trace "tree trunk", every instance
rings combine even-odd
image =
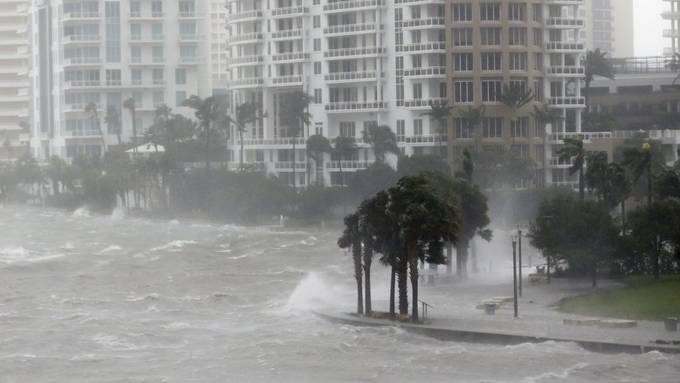
[[[626,233],[626,216],[625,201],[625,197],[621,202],[621,206],[622,224],[622,231],[625,236]]]
[[[474,239],[470,242],[470,252],[472,263],[472,273],[476,274],[479,273],[477,258],[476,243]]]
[[[585,83],[585,97],[586,109],[586,113],[589,113],[590,111],[590,95],[591,81],[586,80]]]
[[[585,199],[585,191],[584,174],[583,163],[579,168],[579,195],[580,201],[584,201]]]
[[[546,257],[547,266],[546,264],[547,278],[547,283],[550,284],[551,284],[551,258],[548,254]]]
[[[364,246],[363,259],[364,266],[365,286],[364,284],[365,292],[364,296],[365,302],[365,313],[368,317],[372,312],[371,286],[371,267],[373,252],[368,246]]]
[[[412,311],[411,318],[413,322],[419,322],[418,303],[418,282],[419,277],[418,264],[418,260],[416,247],[416,243],[414,242],[409,245],[409,252],[410,274],[412,294]]]
[[[361,242],[357,241],[352,245],[352,254],[354,263],[355,273],[355,278],[357,286],[357,314],[362,315],[364,314],[363,305],[363,291],[362,282],[363,278],[362,271],[362,261]]]
[[[657,236],[655,248],[654,265],[653,271],[654,273],[654,278],[657,280],[661,279],[660,278],[660,261],[661,243],[660,238]]]
[[[390,300],[389,307],[390,315],[394,318],[396,312],[395,311],[395,292],[396,276],[397,272],[395,267],[394,264],[391,268],[391,272],[390,293]]]
[[[547,157],[547,125],[543,124],[543,154],[542,158],[543,170],[543,177],[542,184],[541,186],[545,188],[547,186],[548,182],[547,183],[548,178]]]
[[[239,129],[240,145],[240,163],[239,168],[240,166],[240,171],[243,172],[245,170],[244,165],[244,147],[243,136],[243,132],[241,128],[237,128]]]
[[[408,316],[408,280],[408,262],[405,254],[401,253],[399,262],[398,279],[399,301],[399,312],[400,316]]]
[[[448,242],[446,245],[447,266],[447,274],[452,274],[452,265],[453,251],[453,247],[452,243]]]
[[[297,177],[296,160],[296,138],[297,134],[296,133],[293,137],[293,142],[292,146],[293,150],[293,161],[292,165],[293,171],[293,186],[296,191],[297,189],[297,180],[296,175]]]
[[[652,162],[650,158],[648,165],[647,172],[647,201],[648,207],[652,207],[651,206],[653,202],[653,183],[652,178],[653,180],[652,171]]]
[[[467,263],[468,253],[469,241],[465,239],[461,239],[458,244],[456,248],[457,258],[457,276],[463,279],[467,279]]]
[[[593,288],[597,287],[597,261],[593,261],[592,268],[592,286]]]

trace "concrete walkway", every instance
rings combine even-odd
[[[460,282],[452,278],[450,282],[441,276],[432,287],[425,284],[421,287],[420,297],[432,306],[426,326],[438,331],[447,329],[458,333],[457,339],[464,340],[468,334],[495,334],[501,336],[510,336],[506,341],[534,341],[556,340],[561,341],[575,341],[587,347],[590,341],[596,344],[614,344],[626,347],[607,351],[631,351],[625,349],[628,345],[646,351],[662,348],[666,351],[680,353],[680,347],[672,342],[680,343],[680,332],[666,332],[662,322],[638,321],[635,328],[603,328],[595,326],[569,325],[564,323],[565,319],[579,320],[586,317],[562,313],[556,310],[555,305],[563,298],[592,292],[590,281],[580,281],[553,279],[552,284],[531,285],[525,280],[523,295],[519,302],[520,318],[514,318],[513,303],[509,302],[502,305],[495,315],[488,315],[476,307],[481,303],[495,297],[512,297],[512,284],[507,277],[498,276],[486,279],[476,280],[472,275],[468,281]],[[621,287],[614,282],[602,281],[597,289],[607,289]],[[377,300],[374,304],[374,310],[386,311],[387,302]],[[656,340],[667,342],[671,345],[659,345]],[[390,325],[390,321],[378,321]],[[484,341],[487,337],[478,338]]]

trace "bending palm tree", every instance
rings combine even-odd
[[[454,107],[450,106],[446,103],[441,104],[439,103],[434,103],[430,105],[431,110],[421,113],[421,116],[429,116],[433,120],[438,121],[438,137],[440,148],[440,155],[443,157],[447,157],[443,147],[443,137],[448,134],[448,120],[452,113]]]
[[[591,84],[595,76],[598,76],[610,79],[614,79],[615,75],[615,71],[611,63],[606,57],[607,53],[602,51],[599,48],[594,51],[588,51],[585,58],[583,60],[583,64],[585,72],[585,91],[586,111],[590,112],[590,92]]]
[[[341,179],[341,186],[345,186],[346,183],[343,171],[342,162],[344,159],[349,158],[355,153],[357,149],[354,137],[343,137],[341,136],[336,138],[335,143],[334,152],[339,159],[339,167]]]
[[[296,170],[297,166],[296,157],[296,141],[302,130],[303,126],[307,126],[311,124],[311,115],[308,111],[309,104],[312,102],[313,98],[307,94],[301,91],[297,91],[292,93],[281,96],[280,115],[280,123],[287,128],[287,136],[293,139],[292,147],[293,151],[293,185],[297,187],[297,174]]]
[[[89,102],[85,108],[85,112],[89,114],[91,119],[96,126],[102,145],[102,149],[104,155],[107,148],[104,133],[101,127],[101,123],[98,112],[98,105],[93,102]]]
[[[569,174],[572,175],[578,172],[579,174],[579,196],[581,201],[585,201],[585,184],[584,169],[586,152],[585,152],[583,139],[579,136],[578,138],[564,138],[564,145],[557,153],[560,161],[565,162],[571,161],[571,165],[569,169]]]
[[[505,84],[500,95],[498,97],[498,101],[511,110],[511,125],[516,119],[517,126],[519,126],[519,118],[517,115],[518,111],[530,103],[534,100],[534,96],[531,90],[526,90],[524,87],[516,85],[509,85]]]
[[[377,161],[381,163],[385,161],[385,157],[386,153],[398,154],[399,152],[397,138],[393,131],[387,126],[377,126],[375,125],[370,127],[363,132],[364,141],[372,147]]]
[[[458,111],[458,116],[465,122],[465,127],[469,133],[469,134],[474,136],[475,148],[474,148],[476,153],[479,148],[479,141],[477,131],[479,126],[481,125],[486,113],[486,109],[484,105],[477,107],[473,107],[471,106],[464,109]]]
[[[203,130],[205,142],[205,163],[207,173],[210,169],[211,160],[210,153],[211,133],[216,123],[225,117],[223,106],[219,99],[213,96],[203,99],[195,95],[184,101],[183,106],[186,106],[195,110],[195,115],[198,121],[199,125]]]
[[[543,185],[547,183],[548,176],[547,155],[547,124],[554,125],[557,121],[562,120],[562,113],[546,104],[539,105],[535,105],[531,116],[535,119],[537,126],[541,127],[543,146],[543,155],[542,162],[544,174]]]
[[[236,107],[236,127],[239,133],[240,147],[240,163],[239,167],[241,172],[245,171],[244,162],[244,143],[243,136],[246,131],[247,125],[262,121],[263,119],[267,117],[265,113],[263,113],[260,105],[253,102],[247,102]]]
[[[321,172],[318,170],[323,169],[323,159],[324,154],[329,153],[333,150],[328,139],[321,135],[314,135],[308,138],[306,146],[307,152],[307,157],[314,160],[316,169],[315,176],[317,183],[320,184],[320,177],[318,176]]]
[[[633,148],[627,149],[624,153],[624,165],[632,171],[633,177],[633,181],[636,182],[646,173],[647,179],[647,203],[649,208],[652,204],[653,200],[653,173],[652,169],[653,165],[653,156],[651,144],[647,142],[642,145],[641,149]]]
[[[136,112],[136,102],[134,98],[129,98],[124,101],[123,107],[129,110],[131,116],[132,124],[132,139],[131,139],[133,147],[133,159],[136,159],[137,155],[137,128],[136,123],[137,125]]]
[[[120,110],[114,106],[109,105],[107,109],[107,113],[105,117],[105,122],[109,130],[115,132],[117,138],[118,146],[122,145],[121,116]]]

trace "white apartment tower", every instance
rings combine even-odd
[[[662,13],[662,17],[670,22],[670,28],[664,30],[663,34],[664,38],[670,39],[670,46],[664,49],[664,55],[670,56],[680,52],[680,0],[663,0],[669,5],[669,9]]]
[[[582,31],[586,36],[587,49],[592,50],[599,49],[604,52],[608,53],[610,57],[622,58],[627,57],[634,57],[634,11],[633,0],[585,0],[585,5],[583,9],[586,19],[586,28]]]
[[[263,122],[249,128],[243,143],[246,163],[275,173],[297,187],[322,179],[327,184],[343,184],[340,174],[368,167],[375,159],[370,147],[363,142],[363,130],[370,125],[387,125],[393,129],[403,153],[440,153],[444,145],[452,162],[478,139],[485,148],[505,147],[537,160],[540,167],[546,166],[547,183],[575,183],[566,173],[567,164],[560,164],[553,156],[555,146],[566,136],[581,132],[581,111],[585,105],[581,92],[583,73],[581,61],[584,54],[582,0],[496,0],[230,0],[228,18],[232,101],[234,106],[250,101],[259,102],[268,116]],[[545,103],[560,111],[564,119],[549,128],[552,134],[544,141],[544,134],[528,113],[516,120],[497,100],[503,84],[522,86],[536,95],[536,103]],[[359,148],[353,159],[341,161],[328,154],[321,176],[306,173],[305,147],[306,137],[320,133],[332,141],[339,136],[355,137]],[[309,110],[313,120],[300,137],[293,139],[278,120],[281,101],[289,92],[302,90],[314,98]],[[438,123],[423,115],[432,105],[444,103],[459,108],[484,105],[488,111],[481,128],[474,132],[465,131],[460,119],[451,118],[446,129],[439,129]],[[233,152],[237,152],[242,142],[233,134]],[[292,179],[293,168],[298,179]]]
[[[16,158],[26,151],[28,140],[28,133],[22,125],[30,123],[29,113],[30,103],[30,85],[28,77],[29,60],[30,58],[28,45],[28,0],[0,0],[0,161]]]
[[[181,106],[183,100],[192,95],[206,96],[211,94],[211,79],[208,63],[210,25],[205,22],[209,10],[207,1],[195,0],[164,1],[156,0],[33,0],[30,13],[32,52],[32,86],[34,97],[31,147],[35,156],[40,160],[55,155],[70,159],[82,154],[99,154],[108,146],[139,139],[151,124],[157,107],[164,104],[180,112],[190,113]],[[134,122],[132,110],[124,107],[125,100],[134,100]],[[132,137],[134,125],[137,137]],[[93,104],[97,108],[86,108]]]

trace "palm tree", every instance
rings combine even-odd
[[[244,160],[244,140],[243,136],[247,129],[247,125],[259,122],[266,118],[266,114],[262,112],[262,109],[260,105],[254,102],[247,102],[240,105],[236,108],[236,119],[235,124],[239,134],[240,146],[240,157],[239,168],[242,173],[245,169]]]
[[[310,126],[312,117],[308,110],[309,105],[314,98],[302,91],[295,91],[281,96],[280,111],[279,117],[281,125],[287,127],[287,136],[292,137],[293,163],[293,185],[297,187],[297,179],[296,168],[297,164],[296,143],[297,138],[301,133],[303,126]]]
[[[624,159],[622,163],[632,171],[633,181],[636,182],[646,173],[647,183],[647,203],[648,207],[651,207],[653,200],[653,181],[654,175],[652,170],[654,161],[652,147],[649,142],[645,142],[640,149],[634,148],[630,148],[624,151]]]
[[[362,250],[361,239],[359,231],[359,215],[356,213],[349,215],[344,219],[345,227],[342,235],[338,241],[338,247],[345,249],[351,249],[354,267],[356,284],[357,286],[357,314],[362,315],[364,312],[363,308],[362,281]]]
[[[356,143],[354,137],[346,137],[340,136],[335,139],[335,145],[333,151],[339,159],[339,167],[341,179],[341,186],[345,186],[346,183],[343,171],[342,162],[344,160],[347,158],[351,158],[357,149]]]
[[[440,146],[440,153],[443,157],[447,157],[443,147],[443,137],[448,135],[448,120],[452,113],[454,107],[450,106],[446,103],[432,103],[430,106],[431,110],[421,113],[422,116],[429,116],[431,120],[434,120],[438,122],[438,138]]]
[[[132,98],[126,99],[123,103],[123,107],[127,109],[131,115],[132,125],[132,137],[131,141],[133,146],[133,159],[136,159],[137,155],[137,128],[136,123],[137,125],[136,112],[136,103],[135,99],[131,97]]]
[[[102,148],[104,154],[107,148],[104,133],[101,127],[101,123],[98,112],[98,105],[93,102],[89,102],[85,108],[85,112],[89,114],[92,121],[95,125],[99,134],[101,143],[102,143]]]
[[[109,132],[114,131],[117,137],[118,146],[122,145],[122,137],[121,139],[122,131],[121,114],[119,109],[112,105],[107,106],[107,113],[104,119],[105,122],[109,131]]]
[[[572,175],[578,172],[579,174],[579,194],[581,202],[585,200],[585,182],[584,171],[586,156],[586,152],[584,146],[583,138],[579,136],[578,138],[565,138],[563,147],[557,151],[558,157],[561,162],[566,162],[571,161],[571,165],[569,169],[569,174]]]
[[[479,149],[479,135],[477,131],[485,117],[486,113],[486,109],[484,105],[480,105],[482,106],[474,107],[470,106],[464,109],[458,110],[458,116],[462,119],[469,134],[474,136],[475,144],[475,151],[477,152]]]
[[[534,110],[531,114],[537,125],[537,129],[540,125],[540,130],[542,134],[543,146],[543,154],[542,163],[544,175],[543,182],[544,186],[547,182],[548,177],[547,150],[547,124],[553,125],[553,130],[555,122],[562,120],[561,112],[552,108],[547,104],[542,104],[540,105],[534,105]]]
[[[594,51],[588,51],[585,58],[583,60],[583,64],[585,72],[585,90],[586,112],[590,112],[590,92],[591,84],[595,76],[598,76],[610,79],[614,79],[615,75],[615,71],[611,63],[607,58],[607,53],[602,51],[599,48]]]
[[[316,171],[314,176],[319,184],[324,180],[319,179],[320,169],[323,169],[323,165],[324,155],[331,152],[333,150],[329,141],[325,136],[319,134],[310,136],[307,140],[306,146],[307,152],[307,157],[314,159]]]
[[[498,101],[507,107],[511,112],[511,125],[517,118],[517,126],[519,126],[519,122],[518,111],[530,103],[535,99],[532,91],[522,86],[510,84],[504,84],[501,92],[498,96]]]
[[[226,118],[226,115],[223,104],[219,98],[213,96],[203,99],[194,95],[184,101],[183,106],[186,106],[195,110],[195,115],[199,125],[202,129],[204,135],[205,145],[205,160],[206,172],[210,171],[211,158],[210,155],[211,133],[216,129],[216,124]]]
[[[376,161],[381,163],[385,161],[385,155],[388,153],[399,154],[399,150],[396,136],[390,127],[382,125],[383,126],[371,125],[363,132],[364,141],[369,144],[372,148],[376,157]]]
[[[674,80],[673,83],[675,85],[680,78],[680,53],[674,53],[671,59],[667,60],[666,63],[666,67],[670,70],[674,72],[678,72],[678,74]]]

